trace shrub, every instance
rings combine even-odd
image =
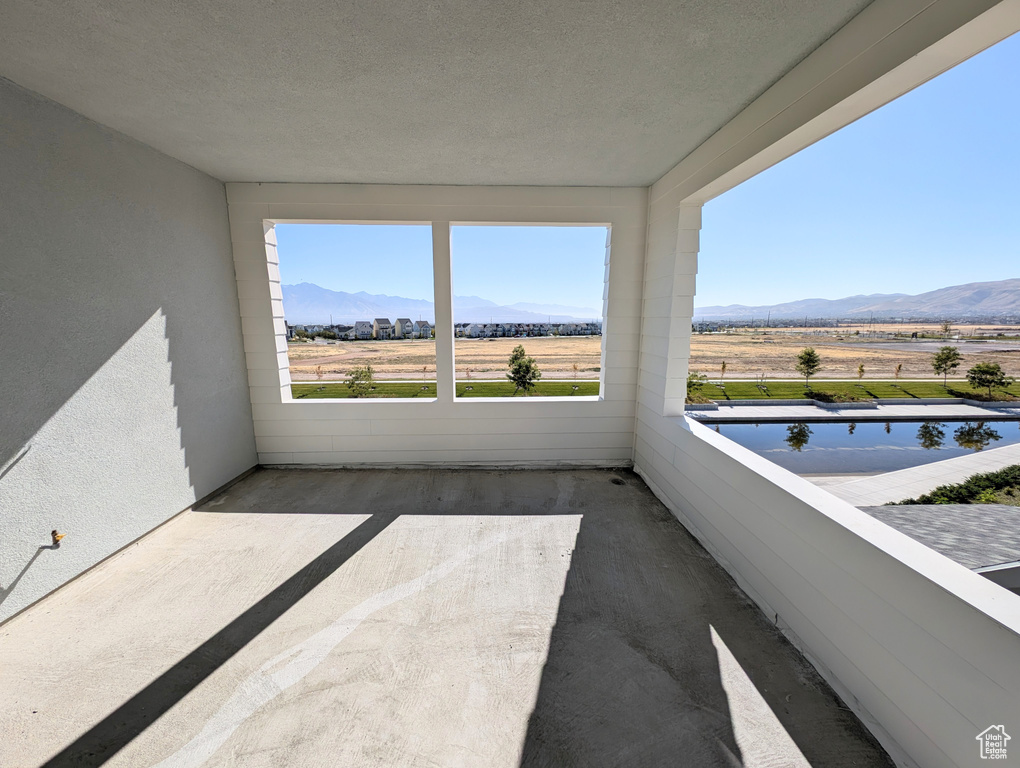
[[[988,493],[994,494],[998,491],[1008,491],[1020,487],[1020,465],[1011,465],[995,472],[976,474],[961,483],[938,486],[929,493],[895,503],[900,505],[917,504],[961,504],[984,503],[978,500]]]

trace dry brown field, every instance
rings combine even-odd
[[[768,378],[798,378],[795,368],[797,355],[804,347],[813,347],[821,357],[822,367],[816,378],[856,378],[859,364],[865,366],[865,379],[894,379],[896,366],[902,363],[901,378],[935,378],[931,365],[932,354],[942,345],[957,346],[964,359],[955,374],[959,377],[976,362],[998,362],[1010,376],[1020,377],[1020,339],[1015,336],[976,342],[951,339],[909,339],[911,332],[937,334],[937,325],[876,325],[839,328],[747,330],[731,333],[693,334],[691,344],[691,368],[716,379],[721,375],[721,364],[726,361],[726,378],[748,378],[763,374]],[[965,336],[977,332],[978,326],[953,327]],[[885,338],[886,333],[906,334],[906,338]],[[1013,327],[1008,333],[1020,333],[1020,328]],[[981,333],[989,333],[989,326],[982,326]]]
[[[901,378],[935,378],[930,363],[932,354],[943,343],[959,347],[964,359],[956,373],[958,377],[979,361],[998,362],[1009,375],[1020,379],[1020,339],[1017,335],[981,342],[885,338],[882,334],[938,333],[936,324],[897,325],[863,325],[839,328],[746,330],[732,333],[694,334],[691,341],[691,368],[714,378],[719,377],[722,361],[727,363],[726,378],[750,378],[763,374],[768,378],[798,378],[795,368],[797,354],[805,347],[814,347],[821,357],[823,366],[817,378],[856,378],[858,366],[864,363],[866,379],[894,379],[896,366],[902,363]],[[296,343],[288,345],[292,378],[296,381],[316,380],[316,368],[321,366],[324,380],[343,378],[351,368],[372,364],[377,379],[412,379],[422,377],[435,378],[435,341],[352,341],[323,345]],[[573,365],[579,366],[578,378],[598,379],[601,351],[601,337],[543,337],[522,339],[456,339],[455,348],[457,378],[502,379],[511,350],[520,343],[537,362],[545,378],[574,378]],[[953,329],[965,335],[992,332],[989,326],[960,326]],[[1020,335],[1020,326],[1002,330]]]
[[[427,369],[425,377],[431,379],[435,376],[435,340],[400,341],[378,341],[341,342],[324,346],[310,343],[293,343],[288,346],[291,375],[294,381],[317,380],[316,368],[321,366],[324,380],[341,378],[352,368],[371,364],[376,379],[412,379],[423,377],[423,367]],[[577,379],[598,379],[601,361],[601,337],[536,337],[532,338],[458,339],[454,342],[457,378],[502,379],[512,349],[519,344],[523,345],[529,355],[535,358],[544,378],[574,378],[573,363],[578,365]]]

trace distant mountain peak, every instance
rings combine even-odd
[[[284,310],[288,322],[292,324],[324,324],[329,322],[351,324],[358,320],[404,317],[434,322],[434,305],[428,300],[361,292],[351,293],[324,288],[313,283],[302,283],[282,286]],[[601,310],[550,304],[536,304],[520,302],[507,307],[478,296],[453,296],[455,322],[545,322],[551,318],[553,322],[563,322],[601,318]]]
[[[742,320],[765,317],[770,314],[774,319],[875,317],[879,318],[912,317],[918,318],[999,317],[1020,316],[1020,277],[998,281],[967,283],[914,295],[900,293],[859,295],[836,299],[805,299],[773,305],[752,306],[736,305],[695,307],[695,319]]]

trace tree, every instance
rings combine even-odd
[[[727,363],[726,361],[722,361],[720,368],[721,376],[719,377],[724,379],[727,368]]]
[[[805,384],[809,386],[809,379],[813,375],[821,368],[821,361],[819,356],[814,349],[809,347],[802,350],[799,354],[797,359],[796,370],[800,373],[805,376]]]
[[[943,321],[940,326],[940,330],[944,337],[948,337],[952,332],[952,325],[951,321]]]
[[[315,369],[315,373],[316,377],[320,384],[318,390],[321,391],[325,388],[321,385],[321,381],[323,377],[324,373],[323,369],[321,365],[317,365]]]
[[[528,357],[523,345],[517,345],[513,350],[508,361],[509,371],[506,376],[515,386],[514,396],[523,389],[526,395],[536,386],[536,382],[541,378],[541,373],[536,364],[534,358]]]
[[[954,439],[959,447],[979,452],[993,442],[1001,439],[1001,435],[982,421],[975,424],[968,423],[954,431]]]
[[[351,397],[359,397],[367,394],[371,390],[374,372],[371,366],[353,368],[349,371],[346,385],[351,393]]]
[[[687,381],[687,389],[686,400],[693,403],[695,398],[699,396],[707,380],[707,376],[698,372],[693,370],[688,372]]]
[[[788,426],[785,441],[791,449],[800,452],[804,446],[808,444],[812,431],[806,423],[798,423]]]
[[[572,369],[573,377],[576,381],[579,371],[579,367],[578,364],[576,362],[572,363]]]
[[[936,374],[942,374],[944,378],[944,387],[947,387],[947,375],[958,367],[959,367],[962,357],[958,349],[952,346],[943,346],[933,355],[932,362],[932,368]]]
[[[1014,381],[1006,376],[998,363],[979,363],[968,370],[966,377],[968,382],[975,388],[987,388],[989,400],[992,396],[992,389],[1007,389]]]
[[[903,365],[902,363],[898,363],[894,371],[894,378],[899,379],[901,374]]]
[[[942,447],[945,437],[945,433],[942,428],[942,424],[938,422],[925,422],[918,427],[917,438],[922,448],[929,450],[934,450]]]
[[[865,372],[865,367],[862,362],[858,367],[857,372],[858,380],[861,381]]]

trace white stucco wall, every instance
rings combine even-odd
[[[263,464],[361,465],[366,464],[628,464],[632,458],[647,189],[639,188],[397,187],[379,185],[227,184],[231,227],[258,452]],[[291,400],[280,279],[273,227],[275,221],[350,221],[433,222],[438,396],[436,400]],[[601,398],[455,399],[448,224],[452,223],[543,223],[608,224],[611,229],[607,274]]]
[[[0,620],[12,615],[255,464],[256,458],[223,184],[21,88],[0,79],[0,478]],[[52,528],[67,533],[59,549],[46,549]]]
[[[669,202],[669,190],[657,184],[651,191],[635,445],[635,468],[658,496],[813,663],[902,766],[946,767],[978,764],[977,735],[991,724],[1020,723],[1020,599],[826,492],[682,415],[697,261],[700,206]]]

